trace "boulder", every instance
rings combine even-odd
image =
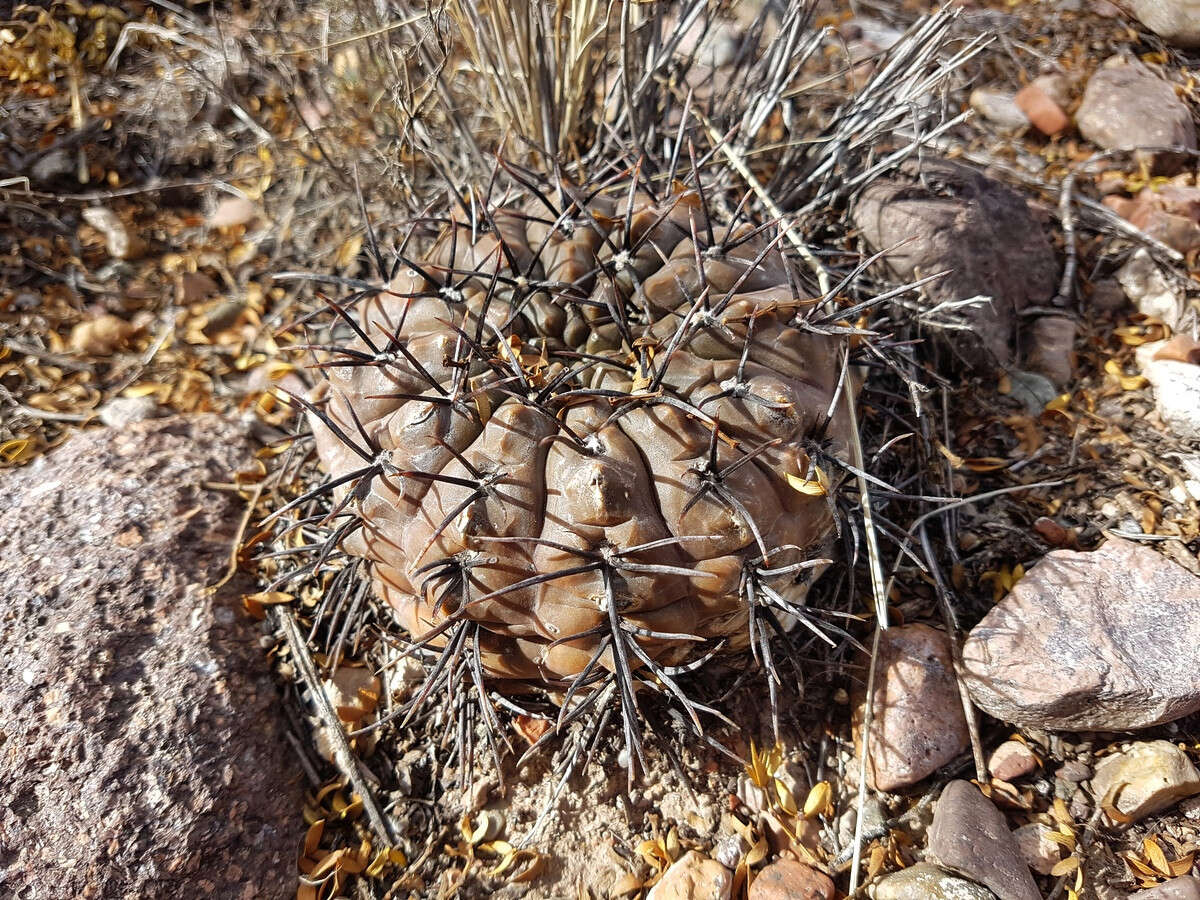
[[[964,363],[974,364],[973,354],[965,349],[964,342],[980,344],[991,358],[1005,364],[1012,359],[1011,345],[1018,313],[1027,306],[1044,304],[1054,296],[1059,276],[1058,265],[1046,235],[1031,214],[1024,199],[1014,191],[968,167],[946,160],[927,160],[921,163],[910,161],[898,173],[878,179],[866,187],[852,209],[853,222],[873,250],[887,250],[886,264],[893,276],[910,281],[949,269],[949,274],[924,288],[935,303],[986,297],[991,300],[959,311],[975,332],[973,340],[960,331],[950,331]]]
[[[103,898],[281,898],[295,896],[296,855],[303,832],[301,787],[280,717],[278,696],[253,624],[238,612],[238,593],[206,591],[224,572],[242,513],[237,496],[207,490],[205,482],[227,482],[250,453],[242,434],[216,415],[152,420],[82,432],[24,468],[0,474],[0,493],[6,500],[5,538],[0,543],[0,647],[0,721],[5,722],[0,754],[0,804],[7,812],[1,847],[6,893],[12,896]]]
[[[1046,555],[970,633],[963,647],[964,680],[976,704],[995,718],[1022,726],[1062,730],[1131,730],[1169,722],[1200,708],[1200,579],[1147,546],[1112,537],[1099,550],[1088,552],[1057,550]]]

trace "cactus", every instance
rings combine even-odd
[[[833,525],[824,457],[843,445],[850,423],[837,397],[847,339],[805,326],[817,310],[768,227],[712,220],[699,187],[678,186],[658,197],[631,180],[599,190],[534,190],[535,202],[491,211],[483,235],[452,219],[427,260],[411,261],[382,290],[341,314],[355,334],[345,346],[323,348],[326,376],[308,400],[319,456],[357,526],[341,540],[346,552],[371,561],[374,587],[415,640],[444,643],[455,626],[472,624],[483,672],[504,679],[531,680],[559,689],[621,666],[665,678],[713,649],[745,650],[764,622],[802,618],[805,587],[822,562]]]
[[[381,633],[431,660],[423,688],[393,715],[412,715],[428,698],[473,696],[477,723],[495,724],[498,704],[520,712],[523,697],[536,692],[559,705],[557,730],[588,713],[590,735],[601,733],[618,707],[631,778],[640,752],[639,697],[657,693],[682,708],[697,732],[712,709],[690,696],[684,676],[718,654],[749,653],[763,667],[775,703],[772,638],[800,626],[826,636],[805,605],[809,584],[830,561],[841,475],[868,476],[846,462],[856,444],[854,344],[872,338],[849,323],[924,282],[868,293],[859,282],[871,261],[830,268],[806,244],[812,231],[845,235],[834,205],[918,146],[866,164],[878,133],[901,120],[923,129],[940,115],[924,98],[951,68],[936,66],[936,51],[953,13],[937,14],[911,33],[855,100],[832,112],[819,141],[796,141],[756,169],[746,158],[799,68],[821,45],[802,6],[789,6],[771,41],[756,49],[770,13],[765,9],[728,73],[730,83],[758,84],[753,97],[715,93],[713,80],[679,91],[689,72],[676,50],[689,22],[710,14],[701,0],[687,0],[673,33],[621,20],[615,76],[598,66],[565,117],[556,88],[496,103],[506,130],[539,121],[523,138],[531,157],[497,162],[484,192],[460,182],[436,215],[415,220],[434,237],[419,253],[409,232],[390,266],[367,228],[376,281],[315,277],[348,288],[348,296],[327,302],[330,317],[322,341],[303,345],[321,378],[296,404],[306,411],[324,478],[272,514],[308,537],[276,552],[308,560],[271,586],[314,574],[327,578],[317,618],[363,607],[369,584]],[[536,52],[491,87],[496,92],[555,81],[557,70]],[[593,58],[576,50],[602,34],[572,20],[574,31],[553,45],[567,62]],[[473,26],[514,7],[456,3]],[[532,4],[529,48],[546,43],[546,6]],[[449,184],[456,164],[431,143],[424,152]],[[328,648],[356,629],[347,621],[323,624]],[[473,727],[459,708],[459,754],[470,756]],[[810,219],[804,235],[780,212],[783,205]],[[486,49],[499,42],[508,21],[496,20]],[[621,4],[622,16],[645,15],[637,4]],[[480,72],[501,70],[491,58],[477,60]],[[559,63],[571,79],[582,78],[578,65]],[[702,111],[692,94],[710,94]],[[877,341],[874,359],[891,358]]]

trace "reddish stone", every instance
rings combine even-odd
[[[1011,782],[1038,769],[1038,759],[1031,749],[1020,741],[1011,740],[1003,743],[994,751],[988,761],[988,770],[994,777],[1007,782]]]
[[[800,862],[788,859],[780,859],[764,868],[751,885],[748,895],[749,900],[832,900],[835,894],[834,884],[827,875]]]
[[[890,628],[882,635],[878,654],[868,759],[868,783],[878,790],[893,791],[916,783],[955,758],[968,746],[969,736],[954,670],[952,652],[946,633],[918,624]],[[855,738],[860,747],[865,708],[865,696],[855,707]]]
[[[1047,135],[1055,135],[1065,130],[1071,122],[1063,110],[1039,84],[1031,83],[1020,90],[1015,97],[1015,102],[1038,130]]]
[[[963,645],[964,680],[976,704],[993,717],[1022,726],[1061,730],[1130,731],[1172,721],[1200,709],[1200,578],[1150,547],[1114,537],[1094,552],[1059,550],[1048,553],[972,631]],[[1150,367],[1173,366],[1190,370],[1198,367],[1161,360]]]
[[[1029,326],[1024,336],[1026,369],[1047,376],[1060,390],[1071,381],[1074,370],[1074,344],[1076,336],[1076,325],[1073,319],[1059,315],[1043,315],[1034,320]]]

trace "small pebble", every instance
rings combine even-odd
[[[1102,808],[1115,808],[1125,820],[1137,821],[1168,808],[1184,798],[1200,793],[1200,773],[1187,756],[1178,746],[1167,741],[1136,742],[1122,752],[1103,758],[1097,765],[1092,781],[1092,790]]]
[[[1062,765],[1057,771],[1057,776],[1060,780],[1072,784],[1078,784],[1090,778],[1092,774],[1092,768],[1084,762],[1077,760],[1069,760]]]
[[[1036,770],[1038,766],[1038,758],[1026,744],[1020,741],[1012,740],[1003,743],[993,751],[987,763],[989,772],[996,778],[1005,781],[1011,782]]]
[[[969,100],[971,108],[982,117],[1002,128],[1009,129],[1023,128],[1030,124],[1029,119],[1010,93],[986,88],[982,88],[972,91]]]
[[[1061,107],[1037,83],[1031,83],[1020,90],[1015,97],[1015,103],[1039,131],[1049,136],[1062,132],[1069,126],[1070,120]]]
[[[1075,821],[1085,821],[1090,817],[1092,810],[1091,801],[1089,796],[1083,788],[1076,788],[1068,803],[1068,812]]]
[[[835,894],[834,884],[827,875],[805,864],[788,859],[780,859],[761,870],[749,889],[748,900],[832,900]]]
[[[107,426],[121,428],[153,417],[159,410],[157,402],[153,396],[142,396],[140,397],[117,397],[106,403],[97,410],[100,421]]]
[[[207,225],[214,228],[229,227],[246,224],[256,216],[256,208],[253,202],[240,197],[229,196],[222,199],[207,218]]]
[[[729,900],[732,887],[732,877],[730,871],[718,862],[692,850],[685,854],[671,866],[649,892],[646,900]]]
[[[1033,823],[1013,830],[1013,834],[1022,857],[1030,868],[1039,874],[1048,875],[1061,859],[1062,846],[1048,836],[1053,832],[1049,826],[1039,823]]]
[[[743,839],[738,834],[730,834],[719,840],[714,847],[713,856],[715,860],[730,869],[734,869],[741,859],[745,848]]]

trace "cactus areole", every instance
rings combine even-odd
[[[424,260],[408,260],[385,286],[337,309],[350,340],[324,349],[322,379],[306,400],[320,458],[338,509],[349,513],[339,541],[344,552],[369,561],[375,590],[414,641],[444,647],[460,624],[471,628],[480,669],[491,678],[541,685],[552,692],[600,678],[618,666],[662,682],[719,652],[758,650],[774,629],[794,627],[811,580],[825,564],[834,528],[830,457],[842,455],[852,423],[844,401],[847,336],[807,325],[818,301],[805,294],[778,228],[710,216],[702,190],[678,184],[657,198],[627,179],[606,189],[549,188],[481,215],[475,228],[450,219]]]

